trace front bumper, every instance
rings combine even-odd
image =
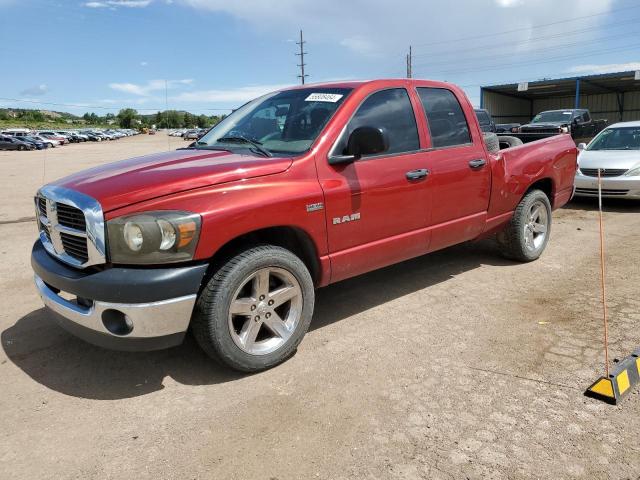
[[[608,198],[623,198],[640,199],[640,176],[621,176],[617,177],[610,177],[602,178],[602,196]],[[598,197],[598,181],[597,177],[585,176],[578,171],[575,178],[575,196]]]
[[[120,350],[144,351],[166,348],[180,344],[188,328],[199,288],[207,268],[206,264],[183,267],[159,268],[115,268],[77,270],[61,263],[51,257],[38,241],[33,247],[31,261],[35,274],[35,283],[42,300],[56,322],[71,333],[89,342],[102,347]]]

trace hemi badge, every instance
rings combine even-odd
[[[320,203],[307,204],[306,207],[307,212],[311,212],[319,210],[321,210],[324,208],[324,204],[320,202]]]

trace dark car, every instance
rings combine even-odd
[[[606,120],[593,120],[588,109],[564,109],[562,110],[554,110],[541,112],[534,117],[531,122],[520,127],[519,132],[523,136],[529,136],[531,140],[537,139],[559,134],[566,133],[570,134],[575,139],[592,138],[598,133],[606,127]]]
[[[496,133],[496,125],[488,111],[485,109],[475,109],[476,116],[477,116],[480,127],[483,132],[491,132]]]
[[[22,141],[29,143],[35,146],[36,149],[40,150],[45,149],[49,147],[49,144],[30,136],[22,136],[24,137],[19,137],[19,140]]]
[[[519,132],[519,128],[521,127],[521,123],[506,123],[502,124],[496,124],[496,133],[515,133]]]
[[[33,144],[19,140],[15,138],[7,136],[0,136],[0,150],[33,150],[36,148]]]

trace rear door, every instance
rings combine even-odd
[[[383,154],[367,156],[346,165],[330,165],[326,158],[318,159],[318,176],[325,195],[328,240],[332,269],[332,282],[425,253],[428,249],[427,218],[429,209],[427,193],[428,166],[420,147],[420,138],[415,112],[419,105],[413,103],[406,88],[388,88],[373,92],[362,101],[334,144],[330,154],[343,155],[350,134],[358,127],[366,126],[383,129],[388,134],[389,150]]]
[[[476,114],[470,107],[465,114],[460,101],[454,92],[446,88],[426,87],[418,87],[416,90],[426,116],[428,134],[431,138],[429,187],[432,200],[429,224],[432,228],[430,250],[434,250],[475,238],[484,228],[489,203],[491,182],[490,165],[484,148],[483,139],[475,121],[471,116]]]

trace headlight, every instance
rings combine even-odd
[[[563,128],[562,126],[560,130],[561,132],[562,133],[569,133],[569,127],[565,126]]]
[[[199,236],[201,224],[201,219],[199,215],[188,212],[178,211],[154,211],[120,217],[107,221],[107,227],[110,259],[113,263],[130,264],[156,264],[188,261],[193,259]]]
[[[640,176],[640,166],[638,166],[628,171],[625,175],[626,176]]]

